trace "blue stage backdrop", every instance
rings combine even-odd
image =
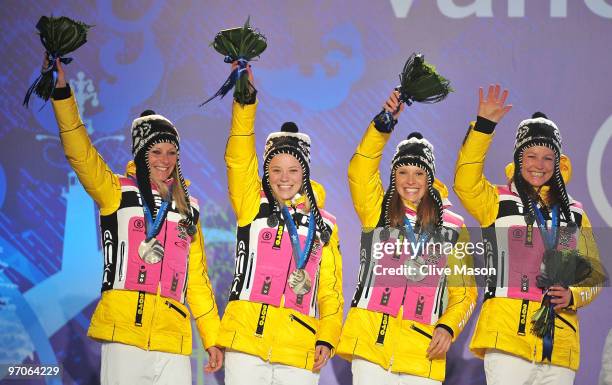
[[[181,131],[183,172],[192,182],[191,193],[200,199],[210,275],[214,282],[220,311],[224,310],[233,269],[234,216],[228,201],[223,153],[230,123],[231,95],[199,109],[198,104],[215,92],[229,73],[229,67],[209,45],[218,30],[241,25],[247,18],[268,37],[268,48],[253,66],[260,100],[256,126],[257,147],[260,154],[267,134],[289,119],[312,136],[312,176],[327,187],[327,208],[338,217],[344,263],[344,294],[348,305],[356,282],[359,262],[358,245],[360,228],[349,197],[346,174],[348,162],[364,130],[398,80],[397,76],[409,54],[420,50],[451,82],[456,91],[438,105],[413,105],[405,110],[383,159],[383,180],[388,180],[387,166],[396,143],[412,131],[421,130],[435,146],[440,179],[451,186],[456,155],[470,121],[476,118],[478,87],[498,82],[511,90],[509,101],[515,106],[498,128],[485,171],[492,181],[503,182],[503,167],[509,161],[517,123],[539,109],[556,121],[564,137],[564,150],[572,159],[574,173],[568,191],[584,204],[593,224],[605,230],[612,226],[612,178],[605,165],[612,166],[612,116],[610,64],[612,60],[612,3],[608,0],[475,0],[231,1],[2,1],[1,38],[4,55],[0,77],[0,314],[0,363],[62,364],[64,378],[15,382],[3,378],[0,384],[93,384],[99,380],[99,344],[86,338],[86,331],[100,291],[102,260],[96,208],[68,166],[61,149],[51,106],[36,101],[29,110],[20,105],[27,87],[39,73],[43,52],[34,27],[41,15],[64,15],[93,25],[87,44],[73,54],[74,61],[66,68],[82,114],[95,145],[116,172],[122,172],[131,155],[129,129],[132,119],[148,107],[169,117]],[[603,343],[612,323],[612,295],[608,288],[592,305],[580,311],[582,319],[582,361],[576,384],[597,384]],[[446,384],[485,384],[482,362],[472,356],[466,348],[477,314],[450,353]],[[351,382],[350,365],[336,357],[322,372],[321,384],[346,384]],[[202,368],[207,355],[194,339],[194,384],[223,384],[223,375],[203,376]],[[449,196],[463,214],[454,193]]]

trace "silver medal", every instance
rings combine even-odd
[[[408,259],[405,263],[406,268],[407,266],[406,273],[406,278],[414,282],[419,282],[425,279],[426,275],[421,273],[421,267],[425,264],[420,257],[413,259]],[[419,263],[422,261],[424,263]]]
[[[304,295],[310,291],[312,287],[312,282],[307,271],[303,269],[296,269],[289,275],[288,283],[290,287],[296,295]]]
[[[138,253],[141,259],[146,263],[150,264],[154,264],[159,262],[163,259],[164,255],[164,249],[160,242],[155,238],[151,238],[149,241],[143,240],[139,246]]]
[[[277,227],[279,223],[278,217],[276,215],[272,214],[267,219],[267,226],[273,228]]]

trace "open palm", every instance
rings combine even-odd
[[[509,94],[508,90],[503,90],[500,95],[501,88],[499,84],[494,85],[490,85],[486,97],[484,95],[484,90],[481,86],[479,89],[479,101],[478,116],[485,118],[496,123],[500,121],[507,112],[512,108],[511,104],[506,105],[505,103]]]

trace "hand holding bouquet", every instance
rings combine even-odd
[[[250,17],[242,27],[219,31],[211,45],[215,50],[224,56],[224,62],[229,63],[237,62],[238,66],[234,69],[221,87],[215,94],[200,105],[201,106],[207,103],[218,96],[222,98],[234,87],[234,97],[239,103],[243,104],[253,99],[256,92],[255,87],[249,82],[246,69],[248,62],[259,56],[265,50],[267,46],[266,38],[260,33],[249,26]]]
[[[548,290],[554,286],[568,287],[580,283],[586,279],[591,275],[592,269],[591,263],[575,249],[569,250],[562,250],[548,249],[544,254],[542,264],[542,273],[536,278],[538,287],[546,290],[539,309],[533,314],[531,333],[544,340],[544,344],[543,355],[550,360],[552,352],[552,348],[554,337],[555,304],[551,302],[552,297],[548,294]]]
[[[448,94],[453,91],[448,80],[441,75],[437,73],[435,67],[429,63],[425,62],[423,55],[413,53],[406,62],[402,71],[399,76],[400,80],[400,84],[396,89],[400,94],[399,98],[400,102],[410,105],[414,102],[425,103],[436,103],[445,99]],[[391,132],[396,122],[393,117],[393,113],[386,111],[382,111],[375,119],[380,120],[381,124],[376,124],[377,128],[380,126],[384,132]]]
[[[57,58],[63,64],[68,64],[73,60],[64,56],[74,51],[87,42],[87,33],[91,26],[81,22],[72,20],[63,16],[58,18],[52,17],[42,16],[36,25],[37,30],[39,31],[40,39],[46,51],[48,66],[42,70],[40,75],[29,88],[22,104],[27,107],[32,93],[34,93],[47,102],[54,89],[57,76]]]

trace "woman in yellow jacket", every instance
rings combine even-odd
[[[561,153],[561,135],[554,122],[541,113],[519,123],[514,148],[514,160],[506,169],[508,183],[501,185],[492,185],[483,174],[484,163],[497,123],[512,107],[506,104],[508,93],[497,85],[489,87],[486,97],[481,87],[477,122],[470,127],[460,151],[457,162],[454,188],[466,209],[480,223],[486,248],[485,263],[495,272],[487,278],[484,301],[470,346],[471,351],[484,360],[487,383],[491,385],[511,384],[515,385],[572,384],[580,359],[579,331],[577,310],[591,302],[600,293],[597,284],[603,277],[594,240],[590,231],[590,223],[580,203],[567,194],[565,185],[571,174],[570,159]],[[573,287],[551,286],[547,291],[555,310],[553,334],[540,338],[531,333],[531,321],[543,298],[543,290],[536,285],[545,250],[577,249],[592,263],[591,287]]]
[[[203,345],[211,356],[205,371],[212,372],[221,369],[223,352],[214,346],[219,323],[219,317],[207,269],[197,201],[189,195],[180,169],[178,132],[171,122],[162,116],[147,111],[131,125],[133,160],[128,163],[125,176],[113,173],[92,144],[80,117],[75,98],[66,82],[62,65],[57,59],[58,77],[52,103],[60,131],[60,136],[66,157],[86,191],[99,206],[101,239],[104,255],[104,269],[102,279],[102,295],[91,319],[88,336],[102,343],[101,356],[101,385],[191,384],[190,356],[192,348],[191,313],[194,317]]]
[[[348,176],[354,206],[362,225],[359,280],[349,313],[344,325],[337,354],[352,362],[353,384],[441,384],[445,376],[445,354],[465,326],[473,310],[477,294],[473,279],[466,275],[470,257],[463,248],[470,239],[461,217],[451,211],[446,187],[435,178],[435,164],[432,145],[418,133],[414,133],[398,144],[391,166],[391,181],[388,190],[384,191],[379,169],[382,153],[390,136],[381,120],[382,112],[369,125],[349,165]],[[394,113],[394,125],[401,111],[397,90],[387,99],[384,110]]]
[[[310,138],[290,122],[284,123],[281,131],[270,134],[266,140],[263,159],[263,179],[259,178],[254,129],[257,100],[234,101],[231,128],[225,154],[227,169],[230,199],[237,218],[236,268],[227,307],[223,316],[217,342],[226,348],[225,381],[227,385],[246,384],[317,384],[318,373],[331,356],[338,341],[343,315],[342,266],[338,243],[338,231],[335,218],[323,209],[325,194],[322,186],[310,179]],[[254,77],[248,67],[251,84]]]

